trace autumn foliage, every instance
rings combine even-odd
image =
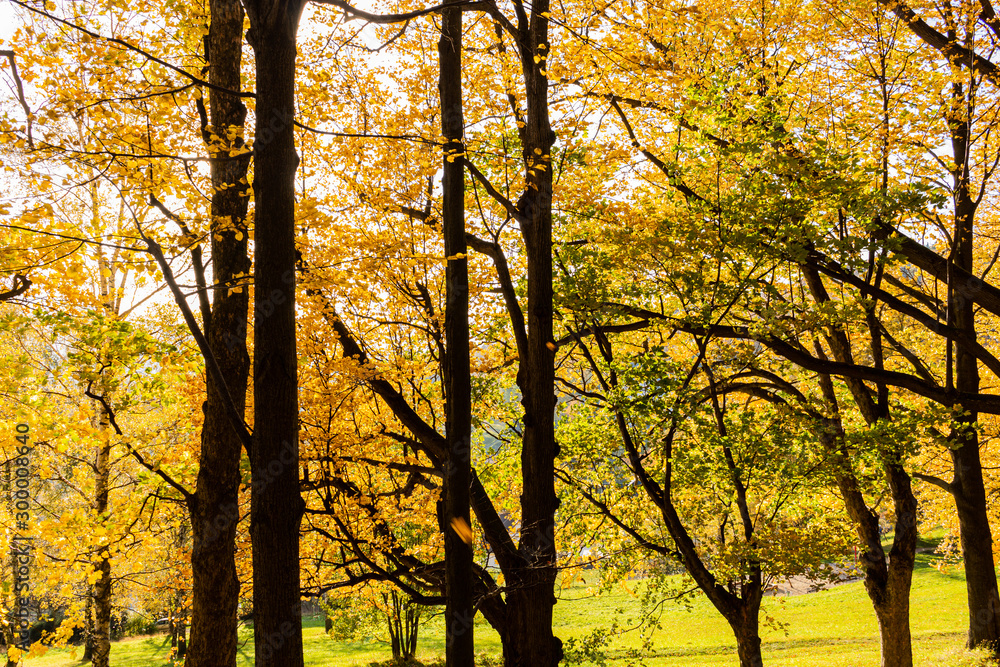
[[[968,584],[969,646],[1000,652],[1000,601],[996,581],[998,360],[994,347],[1000,296],[997,204],[1000,21],[989,2],[647,2],[386,2],[356,7],[343,0],[216,0],[199,5],[12,1],[0,16],[7,94],[0,108],[4,195],[0,200],[0,449],[13,461],[16,424],[31,425],[31,525],[19,527],[9,469],[0,523],[8,537],[27,529],[34,541],[32,613],[59,617],[53,642],[84,641],[97,667],[109,665],[111,619],[125,608],[168,617],[188,665],[235,665],[238,619],[253,616],[257,665],[302,665],[301,600],[315,598],[340,619],[362,595],[408,648],[424,606],[445,609],[448,665],[471,665],[477,613],[500,634],[506,665],[556,667],[566,651],[552,631],[553,588],[596,566],[604,587],[638,575],[649,580],[650,603],[702,593],[733,629],[741,666],[761,665],[762,600],[787,576],[834,579],[846,568],[863,577],[880,629],[882,665],[910,667],[909,594],[919,531],[944,527],[943,556],[964,562]],[[20,658],[9,622],[4,631],[10,661]]]

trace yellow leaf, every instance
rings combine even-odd
[[[461,517],[456,517],[451,520],[451,527],[466,544],[471,544],[473,539],[473,534],[471,529],[467,522]]]

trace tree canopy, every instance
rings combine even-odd
[[[737,2],[388,2],[356,6],[345,0],[219,0],[157,4],[14,1],[0,53],[9,90],[0,107],[4,194],[0,200],[0,406],[8,501],[0,510],[4,530],[33,540],[31,595],[4,599],[9,662],[29,648],[15,641],[17,609],[59,616],[57,642],[82,629],[97,667],[110,665],[112,618],[124,607],[171,616],[188,665],[236,665],[238,619],[252,616],[256,665],[302,666],[302,600],[320,599],[331,614],[355,594],[394,619],[392,641],[416,644],[417,606],[444,607],[447,665],[472,666],[477,614],[499,633],[506,666],[554,667],[576,651],[551,629],[558,582],[597,566],[604,586],[638,575],[648,580],[650,606],[703,594],[733,630],[740,666],[760,665],[764,597],[784,578],[836,579],[848,568],[863,578],[879,627],[883,666],[913,666],[908,607],[919,531],[942,526],[948,555],[963,560],[968,588],[968,645],[1000,655],[1000,615],[995,546],[1000,358],[995,352],[1000,295],[996,174],[1000,161],[999,20],[989,0],[863,3],[844,0]],[[17,468],[29,470],[31,498],[17,496]]]

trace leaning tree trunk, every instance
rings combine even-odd
[[[257,87],[254,153],[255,230],[254,273],[255,303],[254,349],[254,428],[251,458],[252,475],[250,531],[253,551],[255,667],[303,667],[300,604],[299,553],[299,527],[304,506],[299,490],[298,457],[298,422],[295,293],[296,270],[294,177],[298,164],[293,127],[296,48],[295,36],[303,4],[297,0],[246,0],[251,29],[247,37],[254,50]]]
[[[212,277],[215,285],[211,307],[202,299],[202,311],[208,345],[224,378],[225,388],[220,387],[212,375],[208,376],[198,475],[195,492],[189,502],[192,530],[192,599],[190,643],[186,663],[189,667],[236,667],[239,586],[235,560],[236,529],[239,517],[238,498],[242,439],[228,417],[222,392],[227,390],[239,416],[245,413],[249,363],[246,345],[249,289],[231,290],[236,276],[249,273],[246,180],[249,156],[231,158],[230,151],[243,149],[242,131],[232,134],[231,127],[242,130],[247,110],[238,96],[212,89],[204,131],[209,151],[212,183],[211,222]],[[239,0],[210,0],[211,18],[206,44],[210,83],[228,90],[240,91],[243,20],[244,14]]]

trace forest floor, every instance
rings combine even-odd
[[[783,667],[878,667],[879,649],[876,621],[861,580],[806,594],[765,598],[763,615],[773,620],[762,632],[765,664]],[[962,569],[955,565],[941,571],[932,565],[933,555],[919,554],[910,602],[916,666],[922,667],[972,667],[982,664],[961,649],[967,621],[965,581]],[[664,605],[658,629],[653,632],[652,650],[644,652],[647,667],[702,667],[738,665],[733,637],[727,625],[702,596],[686,606],[670,602]],[[633,582],[601,596],[582,584],[563,589],[555,609],[557,635],[565,640],[599,633],[616,617],[624,627],[639,614],[641,582]],[[304,633],[306,667],[354,667],[389,658],[388,648],[376,644],[335,642],[325,635],[322,617],[306,618]],[[112,667],[167,667],[170,641],[162,635],[116,641],[112,648]],[[436,615],[421,632],[419,657],[427,663],[443,655],[442,622]],[[607,649],[608,665],[626,667],[628,653],[643,645],[638,630],[613,639]],[[80,667],[79,658],[66,649],[51,649],[44,657],[25,660],[26,667]],[[495,633],[476,618],[476,648],[488,656],[499,656],[501,646]],[[244,630],[238,667],[253,666],[252,630]]]

